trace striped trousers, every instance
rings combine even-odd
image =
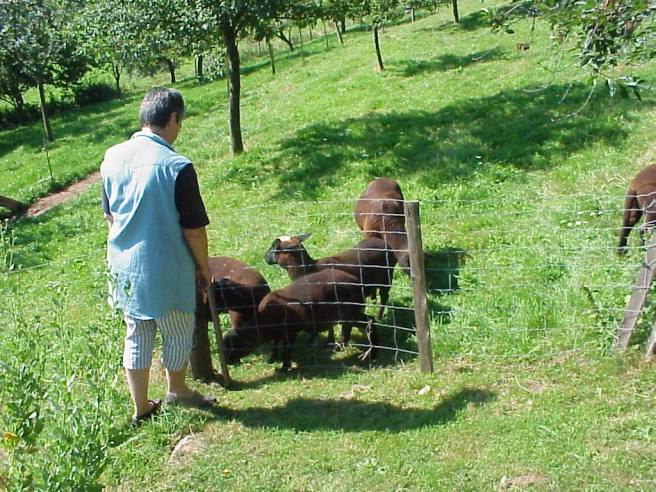
[[[195,314],[176,310],[172,310],[160,318],[144,320],[138,319],[125,315],[126,332],[124,344],[123,363],[124,368],[133,370],[151,367],[152,356],[157,328],[159,328],[162,339],[162,364],[168,371],[178,371],[182,369],[188,360],[192,346],[192,342],[195,320]]]

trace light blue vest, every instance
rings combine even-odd
[[[106,153],[101,168],[102,183],[108,198],[110,212],[113,218],[108,237],[107,257],[110,271],[110,294],[113,305],[135,319],[156,319],[174,309],[194,313],[196,300],[195,283],[195,263],[183,235],[175,202],[175,182],[179,173],[190,161],[176,153],[164,139],[146,129],[134,134],[130,140],[110,148]]]

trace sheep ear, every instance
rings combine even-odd
[[[301,234],[297,236],[296,236],[300,242],[304,242],[306,240],[311,236],[311,233],[303,233],[305,234]]]

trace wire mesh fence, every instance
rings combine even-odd
[[[636,272],[643,263],[644,250],[634,237],[625,256],[617,256],[617,238],[624,197],[607,195],[565,195],[522,200],[506,197],[477,200],[421,200],[421,231],[424,244],[429,311],[433,350],[437,358],[464,356],[483,357],[550,356],[561,351],[610,349],[634,285]],[[315,257],[332,255],[358,243],[362,234],[353,221],[353,200],[334,200],[317,203],[309,202],[282,209],[278,207],[249,207],[236,212],[247,225],[256,216],[260,227],[243,234],[245,242],[234,254],[258,262],[277,288],[285,284],[284,272],[273,270],[254,254],[254,245],[261,244],[261,252],[275,237],[310,232],[314,235],[303,244],[311,255]],[[411,279],[397,266],[385,312],[377,324],[380,332],[380,350],[393,354],[396,360],[406,354],[417,355]],[[648,304],[638,331],[637,342],[646,338],[652,305]],[[368,342],[361,338],[356,344],[366,348]],[[225,216],[225,227],[230,228],[231,216]]]
[[[612,346],[645,254],[636,232],[631,234],[627,251],[622,257],[616,253],[624,196],[593,194],[561,195],[546,192],[542,195],[463,198],[456,196],[421,200],[421,222],[433,353],[436,358],[471,357],[551,357],[555,353],[582,350],[609,350]],[[329,257],[353,247],[362,240],[362,233],[355,223],[353,214],[354,198],[225,208],[225,213],[213,218],[208,232],[211,254],[237,258],[261,274],[273,292],[292,283],[287,272],[278,265],[265,263],[265,255],[276,238],[311,233],[302,246],[313,260]],[[385,312],[377,319],[378,339],[376,345],[381,363],[412,359],[417,356],[412,281],[397,264],[394,271],[388,300],[370,296],[354,302],[373,318],[381,306]],[[335,353],[327,349],[328,329],[322,327],[313,334],[311,329],[300,330],[294,344],[294,358],[303,366],[333,366],[337,364],[360,364],[358,357],[372,347],[370,337],[356,329],[347,349]],[[102,248],[94,247],[87,257],[66,258],[27,266],[6,272],[11,277],[76,262],[102,262]],[[647,339],[654,310],[649,295],[632,342],[641,343]],[[230,321],[223,317],[224,330],[230,328]],[[333,321],[337,328],[344,319],[339,316]]]

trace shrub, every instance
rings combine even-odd
[[[76,106],[83,106],[102,102],[110,100],[118,96],[118,94],[115,88],[109,84],[102,82],[94,82],[79,87],[74,90],[74,98]]]

